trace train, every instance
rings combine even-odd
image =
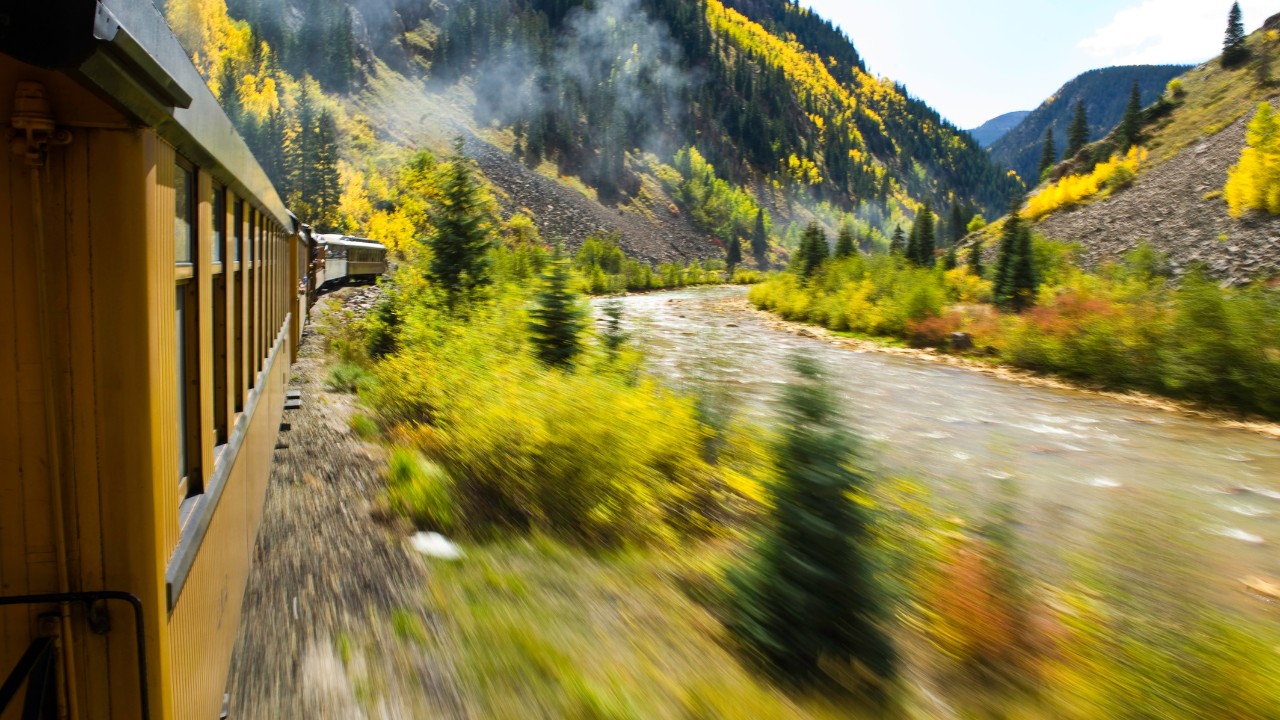
[[[308,311],[321,288],[386,269],[385,247],[365,240],[316,236],[292,214],[151,0],[47,0],[8,4],[0,14],[0,116],[8,126],[13,150],[0,157],[0,430],[0,678],[0,718],[203,719],[219,717],[278,434],[282,424],[289,377]]]
[[[351,283],[371,283],[388,271],[386,246],[369,239],[336,234],[313,234],[315,251],[317,289],[325,289]]]

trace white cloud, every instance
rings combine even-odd
[[[1077,44],[1077,48],[1100,64],[1112,65],[1182,63],[1200,62],[1220,54],[1230,3],[1205,0],[1145,0],[1140,4],[1118,11],[1111,21]],[[1240,0],[1246,26],[1250,30],[1259,27],[1263,21],[1278,9],[1272,0]]]

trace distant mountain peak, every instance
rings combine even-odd
[[[998,140],[1022,122],[1032,111],[1019,110],[1002,114],[968,131],[983,147],[989,147]]]

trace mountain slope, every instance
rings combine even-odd
[[[986,122],[982,125],[968,131],[983,147],[989,147],[998,140],[1019,125],[1033,111],[1014,111],[1001,115]]]
[[[1182,97],[1167,99],[1161,112],[1146,112],[1151,121],[1144,129],[1142,144],[1150,149],[1152,156],[1131,187],[1094,202],[1048,215],[1037,228],[1050,239],[1080,243],[1086,263],[1095,265],[1117,256],[1145,241],[1169,255],[1175,270],[1185,270],[1194,263],[1203,264],[1213,276],[1236,283],[1280,273],[1280,219],[1259,212],[1232,219],[1221,196],[1229,168],[1238,162],[1245,143],[1245,127],[1263,99],[1277,105],[1275,84],[1262,80],[1276,69],[1280,46],[1266,38],[1267,28],[1280,27],[1280,15],[1247,40],[1254,58],[1240,68],[1226,70],[1215,59],[1181,77]],[[1110,138],[1099,143],[1094,155],[1106,154]]]
[[[397,206],[381,195],[408,150],[448,151],[450,136],[467,136],[506,211],[529,214],[549,238],[562,236],[572,248],[589,232],[621,231],[623,247],[648,260],[718,256],[731,239],[752,236],[759,208],[776,250],[815,218],[830,230],[849,224],[865,244],[884,247],[893,227],[909,222],[926,201],[959,226],[976,210],[989,213],[1021,189],[1021,182],[999,169],[974,140],[894,82],[870,75],[849,39],[829,22],[785,0],[336,0],[166,0],[166,14],[267,170],[305,220],[327,230],[378,222],[405,235]],[[573,223],[546,208],[576,207]],[[561,201],[540,203],[548,192]]]
[[[550,160],[598,190],[604,201],[627,201],[638,181],[625,168],[625,156],[652,149],[661,155],[691,144],[723,175],[742,184],[761,177],[849,208],[897,203],[911,210],[925,198],[940,204],[954,200],[986,208],[999,205],[1017,185],[991,164],[974,141],[894,83],[868,75],[854,47],[830,23],[784,0],[754,0],[722,3],[717,0],[606,0],[585,11],[576,2],[547,0],[495,0],[480,11],[463,2],[445,6],[433,73],[438,78],[473,77],[483,105],[481,119],[516,129],[527,157]]]
[[[1163,65],[1141,65],[1104,68],[1084,73],[1068,82],[1014,128],[990,146],[991,157],[1000,165],[1012,169],[1030,184],[1036,184],[1036,172],[1041,156],[1046,130],[1052,127],[1059,156],[1063,153],[1077,100],[1084,100],[1090,128],[1090,140],[1101,138],[1111,131],[1121,120],[1133,82],[1138,81],[1143,106],[1150,104],[1162,95],[1169,81],[1189,70],[1189,66]]]

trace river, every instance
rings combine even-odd
[[[780,387],[790,379],[787,357],[802,350],[821,360],[839,394],[847,423],[866,440],[867,454],[883,472],[917,477],[948,510],[976,519],[989,510],[1002,482],[1014,484],[1020,520],[1038,557],[1060,567],[1083,560],[1109,562],[1136,527],[1144,534],[1144,554],[1162,555],[1141,574],[1168,573],[1209,592],[1214,600],[1248,608],[1262,602],[1242,592],[1242,578],[1280,576],[1280,440],[1206,420],[1082,392],[1033,386],[914,358],[851,350],[772,328],[742,304],[743,288],[704,288],[625,297],[625,327],[646,350],[653,370],[675,383],[713,382],[734,390],[746,411],[765,424],[772,422]],[[1129,536],[1110,530],[1118,524],[1129,527]]]

